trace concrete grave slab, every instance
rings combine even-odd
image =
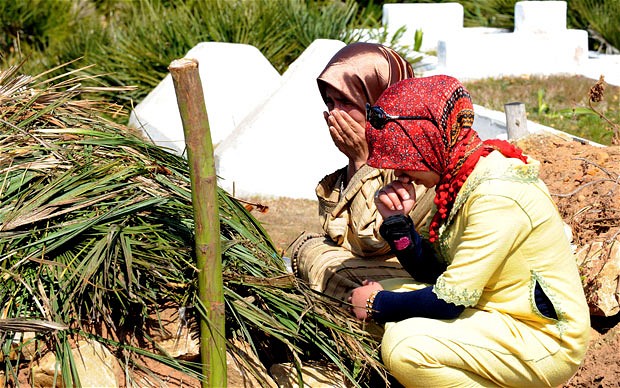
[[[475,78],[529,75],[576,74],[588,59],[588,33],[584,30],[566,29],[566,1],[522,1],[515,4],[515,33],[497,29],[471,28],[464,28],[461,34],[451,36],[438,42],[437,67],[426,75],[441,73],[452,75],[463,80]]]
[[[568,73],[578,73],[580,67],[584,65],[588,57],[588,38],[586,30],[567,30],[563,32],[536,34],[523,32],[519,33],[505,33],[493,31],[486,33],[483,29],[471,33],[467,32],[461,35],[439,43],[437,68],[432,72],[449,74],[461,79],[525,75],[530,74],[544,75]]]
[[[567,29],[567,6],[566,1],[520,1],[515,4],[514,15],[514,32],[547,33],[562,32]]]
[[[199,61],[199,72],[203,87],[204,96],[210,125],[212,140],[215,146],[229,136],[240,122],[270,96],[281,85],[281,75],[254,45],[214,42],[203,42],[194,47],[186,54],[186,58],[193,58]],[[129,126],[141,129],[155,144],[170,148],[174,153],[183,154],[185,147],[183,129],[176,98],[173,82],[169,73],[130,114]]]
[[[279,89],[260,107],[239,124],[232,134],[215,149],[216,169],[220,178],[218,184],[227,191],[241,197],[250,195],[279,196],[295,198],[317,199],[314,190],[319,180],[325,175],[347,164],[347,159],[333,144],[321,112],[327,110],[318,91],[316,79],[331,57],[345,45],[342,41],[319,39],[312,43],[281,77],[284,81]]]
[[[454,2],[452,3],[400,3],[384,4],[382,10],[383,14],[382,19],[382,23],[387,29],[388,35],[392,36],[397,30],[403,26],[407,28],[402,38],[399,42],[404,45],[413,46],[415,31],[420,28],[423,32],[423,36],[421,50],[423,52],[431,50],[436,50],[437,46],[438,40],[445,39],[455,34],[459,34],[463,28],[464,13],[463,6],[458,3]]]
[[[613,85],[620,86],[620,55],[607,55],[594,52],[590,52],[589,57],[585,64],[580,68],[580,74],[593,79],[598,80],[601,75],[603,75],[606,83]]]

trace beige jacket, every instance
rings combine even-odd
[[[374,203],[374,196],[376,191],[395,179],[393,170],[381,170],[365,165],[355,173],[347,186],[343,188],[343,179],[346,175],[346,166],[324,177],[319,183],[316,189],[319,205],[319,214],[323,228],[329,238],[337,244],[357,255],[362,257],[382,255],[388,253],[390,248],[384,240],[380,237],[379,228],[383,220]],[[434,190],[419,185],[416,189],[417,202],[410,214],[418,231],[424,233],[428,229],[426,225],[433,209]]]

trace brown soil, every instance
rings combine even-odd
[[[574,243],[580,246],[595,241],[610,241],[619,237],[620,229],[620,146],[597,147],[574,141],[568,141],[552,136],[531,136],[519,142],[519,146],[527,153],[541,162],[541,178],[548,186],[566,223],[573,227]],[[586,357],[578,371],[564,387],[620,387],[620,332],[619,315],[611,317],[592,316],[593,333],[590,346]],[[582,274],[585,278],[590,275],[582,268]]]
[[[552,136],[531,136],[517,143],[525,152],[541,162],[541,178],[549,188],[565,221],[572,227],[576,245],[582,245],[592,240],[611,239],[618,236],[620,221],[620,147],[597,147],[574,141],[568,141]]]
[[[611,240],[619,237],[620,231],[620,147],[599,147],[554,136],[534,135],[521,140],[517,143],[526,153],[541,162],[541,178],[548,186],[566,223],[573,227],[574,243],[579,246],[589,242]],[[620,387],[620,322],[619,314],[611,317],[592,316],[592,339],[586,358],[577,373],[564,387]],[[263,225],[281,251],[286,251],[289,243],[302,231],[320,231],[316,201],[285,199],[253,199],[269,207],[266,213],[252,212]]]

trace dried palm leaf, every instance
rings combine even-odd
[[[70,343],[78,338],[90,338],[126,355],[145,355],[197,378],[204,378],[195,364],[174,359],[160,352],[136,347],[136,338],[147,339],[147,325],[163,305],[171,303],[196,314],[206,315],[196,296],[197,281],[193,252],[193,218],[188,168],[185,160],[137,136],[128,128],[104,119],[101,113],[118,112],[118,107],[86,99],[78,79],[69,73],[52,81],[19,75],[17,68],[0,73],[0,314],[0,319],[45,321],[59,328],[38,335],[61,360],[61,375],[65,384],[80,384],[70,351]],[[377,343],[348,314],[289,275],[267,233],[242,204],[223,191],[218,191],[219,200],[227,324],[225,337],[245,339],[259,358],[276,342],[285,349],[289,361],[299,363],[310,357],[335,362],[354,385],[365,385],[361,377],[370,369],[385,374],[377,359]],[[136,356],[123,361],[127,376],[141,367]],[[20,326],[9,326],[4,331],[20,332]],[[11,335],[5,335],[5,344],[13,340]]]

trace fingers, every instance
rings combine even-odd
[[[338,129],[333,126],[330,125],[329,128],[330,136],[331,136],[334,143],[342,152],[344,152],[343,147],[344,140],[341,133]]]
[[[402,200],[405,200],[409,198],[408,194],[405,190],[405,197],[401,196],[403,191],[393,186],[383,189],[389,199],[391,203],[390,209],[395,210],[393,209],[402,210],[403,208]]]
[[[330,117],[330,124],[336,127],[341,131],[346,134],[347,132],[351,132],[349,123],[346,118],[350,116],[344,112],[337,110],[332,110]]]
[[[355,315],[357,319],[362,320],[366,320],[367,318],[366,304],[369,297],[373,292],[379,290],[383,290],[383,288],[379,282],[371,280],[365,280],[362,282],[362,286],[353,289],[350,295],[347,300],[351,304],[350,311]]]
[[[415,204],[416,199],[415,188],[413,184],[409,182],[394,181],[375,193],[375,203],[378,210],[384,218],[398,214],[408,214],[412,209]]]
[[[354,120],[347,112],[338,110],[332,110],[327,118],[328,123],[331,136],[339,150],[345,154],[349,159],[365,163],[368,156],[368,148],[365,137],[365,128],[359,123]]]
[[[350,116],[347,112],[343,111],[336,111],[335,118],[339,123],[344,132],[352,138],[361,140],[365,141],[365,127],[363,126]]]
[[[391,210],[404,210],[403,201],[410,199],[410,195],[408,190],[403,187],[395,184],[390,184],[379,190],[376,195],[376,199],[387,207]]]
[[[332,114],[324,112],[324,116],[327,123],[330,134],[334,143],[340,151],[346,154],[345,139],[343,132],[338,122],[334,118]]]
[[[333,130],[337,131],[344,144],[349,148],[353,148],[358,147],[361,143],[365,143],[365,134],[362,132],[355,131],[355,125],[360,126],[345,112],[334,110],[329,117],[330,131],[333,126]]]
[[[411,182],[395,181],[391,186],[400,199],[404,201],[411,200],[416,200],[415,187]]]
[[[357,288],[352,291],[351,295],[348,299],[348,301],[351,305],[350,310],[357,319],[362,320],[366,320],[366,315],[365,304],[361,302],[363,298],[362,294],[363,292],[363,288]]]

